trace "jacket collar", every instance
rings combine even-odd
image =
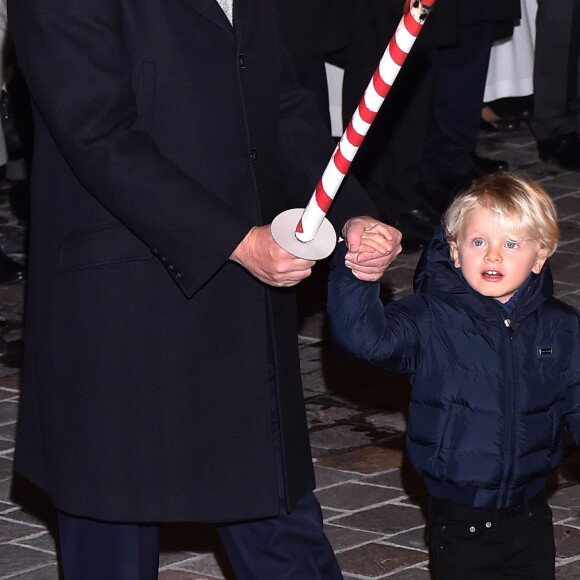
[[[414,283],[415,293],[424,294],[432,294],[444,299],[462,300],[469,309],[482,314],[488,313],[490,317],[497,318],[498,306],[495,299],[483,296],[471,288],[465,280],[460,270],[454,266],[450,254],[449,244],[445,239],[440,227],[433,236],[429,244],[422,253],[415,272]],[[534,310],[543,302],[553,295],[553,280],[547,260],[538,276],[533,274],[527,289],[519,299],[515,315],[516,320],[521,319]]]

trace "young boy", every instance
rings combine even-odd
[[[430,497],[429,512],[432,554],[437,580],[495,580],[514,578],[553,580],[555,573],[555,552],[551,514],[544,492],[546,475],[559,464],[562,451],[562,430],[565,425],[580,443],[580,323],[577,311],[554,298],[552,279],[546,260],[555,251],[559,235],[554,205],[542,188],[507,172],[485,177],[456,198],[445,214],[443,231],[436,233],[417,266],[414,295],[384,306],[379,299],[379,284],[357,281],[339,255],[330,274],[328,307],[331,332],[341,347],[361,359],[390,370],[409,374],[412,386],[407,435],[407,451],[414,468],[424,477]],[[381,228],[375,228],[364,238],[369,247],[381,251]]]

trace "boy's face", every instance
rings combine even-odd
[[[460,268],[468,284],[480,294],[498,299],[502,303],[507,302],[524,282],[530,272],[539,273],[547,258],[546,251],[534,240],[526,239],[524,234],[511,228],[511,220],[506,220],[505,225],[498,225],[496,215],[490,210],[483,207],[477,207],[466,214],[456,241],[450,242],[451,252],[455,267]]]

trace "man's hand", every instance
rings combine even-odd
[[[284,250],[276,243],[271,234],[270,225],[253,227],[233,252],[230,259],[240,264],[259,280],[269,285],[279,287],[287,287],[294,286],[310,275],[315,262],[295,257]]]
[[[368,216],[353,218],[346,223],[342,233],[348,248],[345,258],[345,265],[351,269],[354,275],[362,281],[376,281],[380,279],[390,264],[401,251],[401,244],[402,234],[395,228]]]

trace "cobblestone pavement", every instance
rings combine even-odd
[[[324,276],[322,271],[304,284],[299,295],[303,319],[300,342],[305,394],[318,484],[317,494],[323,507],[327,531],[347,579],[426,580],[430,578],[424,514],[425,496],[423,485],[406,462],[402,449],[409,389],[406,378],[375,371],[338,355],[330,348],[325,332],[324,305]],[[0,333],[9,343],[9,349],[0,359],[0,578],[46,580],[58,578],[50,512],[44,498],[18,480],[12,485],[11,465],[18,394],[24,284],[0,286],[0,313],[5,317]],[[480,154],[509,160],[513,169],[541,182],[553,196],[559,209],[563,241],[552,262],[557,296],[580,309],[580,275],[578,257],[580,250],[580,173],[564,172],[538,161],[531,133],[524,131],[510,135],[486,134],[480,139]],[[178,525],[162,527],[161,580],[187,580],[232,577],[211,526]],[[554,513],[557,554],[557,579],[580,579],[580,454],[568,445],[565,462],[550,482],[550,502]],[[403,254],[384,277],[384,294],[394,299],[408,294],[418,254]],[[22,259],[22,227],[12,218],[6,200],[0,202],[0,245],[16,259]],[[18,502],[27,506],[24,512]]]

